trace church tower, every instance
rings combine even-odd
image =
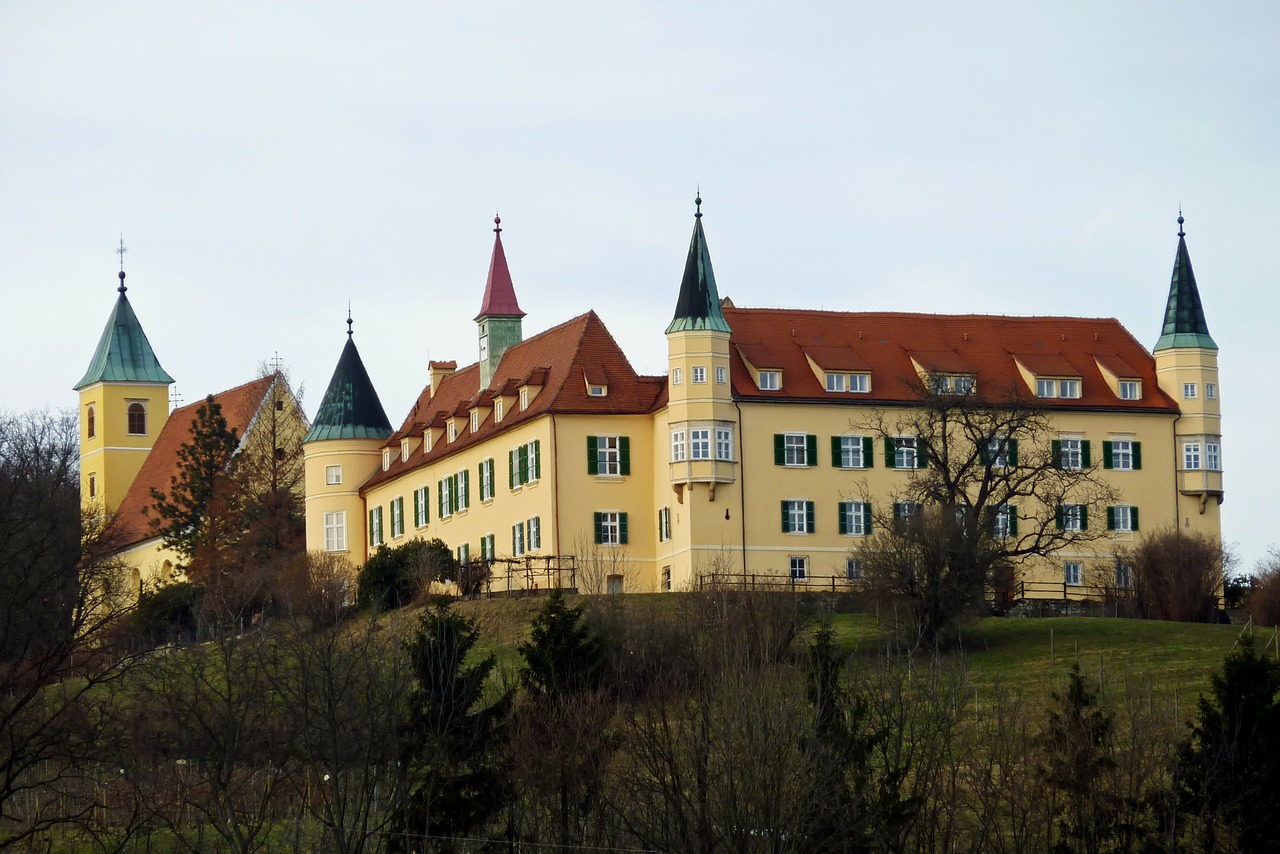
[[[162,368],[127,297],[124,270],[119,271],[118,297],[85,374],[74,388],[79,394],[81,495],[83,506],[96,506],[108,513],[116,511],[168,419],[169,391],[173,378]]]
[[[365,563],[368,532],[360,488],[379,468],[384,444],[393,431],[353,340],[352,319],[348,316],[347,340],[310,430],[303,441],[306,503],[306,529],[307,549],[343,555],[357,565]]]
[[[525,314],[519,307],[501,240],[501,218],[495,215],[495,239],[489,272],[481,308],[475,319],[478,326],[480,382],[479,391],[487,389],[506,350],[522,341],[522,319]]]
[[[669,366],[668,387],[668,424],[671,453],[670,484],[677,501],[671,530],[672,540],[689,555],[688,563],[672,570],[676,588],[699,571],[697,562],[714,556],[693,553],[696,544],[715,544],[714,552],[739,555],[742,540],[741,495],[738,483],[741,437],[730,379],[730,328],[723,314],[702,222],[700,194],[695,200],[695,222],[673,318],[666,330]]]
[[[1153,349],[1160,388],[1179,404],[1182,413],[1176,424],[1175,445],[1178,490],[1177,519],[1180,527],[1205,531],[1216,535],[1220,530],[1219,506],[1223,500],[1220,390],[1218,380],[1217,345],[1209,333],[1183,230],[1184,217],[1178,212],[1179,238],[1161,336]]]

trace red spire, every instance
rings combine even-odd
[[[525,313],[519,307],[501,240],[500,216],[495,216],[495,242],[482,305],[476,319],[486,316],[524,317]]]

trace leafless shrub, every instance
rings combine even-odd
[[[1195,531],[1186,531],[1173,527],[1147,533],[1136,547],[1118,554],[1117,561],[1131,567],[1134,602],[1141,614],[1158,619],[1199,622],[1216,621],[1225,571],[1233,558],[1218,538]]]

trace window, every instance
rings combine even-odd
[[[97,484],[96,473],[90,473],[88,476],[88,494],[90,499],[96,498],[97,492]]]
[[[607,395],[607,387],[603,385],[594,384],[588,386],[588,395],[595,397],[603,397]]]
[[[1074,532],[1079,532],[1087,530],[1087,506],[1076,504],[1062,504],[1057,507],[1056,521],[1058,530]]]
[[[698,365],[692,367],[691,374],[691,379],[694,384],[702,384],[706,382],[706,370],[705,366]]]
[[[470,413],[470,432],[474,433],[478,431],[480,422],[479,418],[479,414],[476,410]]]
[[[628,534],[627,513],[614,511],[596,512],[594,516],[594,525],[595,543],[602,545],[625,545],[628,541]]]
[[[1206,382],[1205,385],[1205,394],[1206,398],[1212,400],[1216,399],[1216,383]]]
[[[1187,470],[1200,470],[1202,461],[1201,456],[1201,447],[1199,442],[1185,442],[1183,445],[1183,467]]]
[[[494,462],[491,458],[482,461],[478,467],[480,499],[483,502],[491,500],[494,496],[494,485],[493,480]]]
[[[491,533],[486,535],[482,536],[480,543],[481,559],[487,562],[493,561],[496,556],[495,535]]]
[[[997,508],[994,519],[993,534],[996,538],[1008,538],[1017,536],[1017,516],[1016,507],[1008,504],[1002,504]]]
[[[990,464],[992,468],[1003,468],[1017,465],[1017,440],[998,436],[989,439],[983,457],[984,461]]]
[[[416,489],[414,493],[414,518],[415,526],[419,528],[425,527],[429,521],[428,486],[423,486]]]
[[[923,455],[919,453],[917,438],[908,436],[900,436],[896,437],[886,437],[886,467],[900,469],[912,469],[921,468],[925,465]]]
[[[1065,585],[1078,586],[1082,584],[1082,563],[1074,561],[1069,561],[1064,563],[1064,581]]]
[[[447,437],[449,442],[455,441],[457,434],[456,425],[454,421],[450,420],[447,427]]]
[[[673,431],[671,437],[671,459],[674,463],[686,460],[686,435],[684,431]]]
[[[525,533],[525,526],[524,522],[517,522],[512,528],[512,555],[516,557],[522,556],[526,552]]]
[[[838,504],[839,522],[839,531],[840,535],[857,536],[865,536],[870,534],[871,528],[871,508],[869,502],[855,501],[843,501]]]
[[[401,444],[401,461],[407,461],[410,455],[410,446],[408,441],[404,440]]]
[[[676,367],[672,369],[671,380],[672,385],[681,385],[683,380],[683,373],[681,367]]]
[[[424,450],[424,454],[428,453],[432,450],[433,444],[432,434],[429,428],[424,431],[423,436]]]
[[[383,508],[380,506],[372,508],[369,512],[369,540],[370,546],[375,547],[380,545],[384,542],[383,523]]]
[[[533,516],[527,522],[527,532],[528,550],[535,551],[541,548],[540,525],[540,516]]]
[[[1118,384],[1119,394],[1119,398],[1123,400],[1136,400],[1141,399],[1141,385],[1140,381],[1134,380],[1120,380]]]
[[[1052,441],[1052,454],[1059,467],[1065,469],[1078,469],[1087,468],[1092,465],[1089,441],[1077,438],[1065,438]]]
[[[94,406],[88,406],[86,414],[86,424],[87,438],[93,439],[96,434],[96,414]]]
[[[716,428],[715,434],[716,438],[716,459],[722,461],[732,461],[733,457],[733,443],[732,439],[733,435],[731,428]]]
[[[671,569],[669,565],[662,568],[661,583],[661,589],[666,592],[670,592],[672,588],[671,583]]]
[[[1079,398],[1081,391],[1080,381],[1075,379],[1064,379],[1059,381],[1059,392],[1058,396],[1062,398]]]
[[[483,334],[479,336],[479,360],[483,362],[488,359],[488,354],[489,350],[488,343],[488,334]]]
[[[825,376],[826,391],[831,392],[844,392],[846,388],[846,374],[828,372]]]
[[[1103,461],[1103,468],[1121,470],[1141,470],[1141,443],[1130,440],[1111,440],[1103,443],[1104,456]]]
[[[1206,468],[1211,471],[1222,471],[1220,444],[1216,442],[1206,442]]]
[[[671,540],[671,531],[670,510],[669,506],[665,506],[659,509],[658,522],[658,538],[660,542],[665,542]]]
[[[1120,532],[1138,531],[1138,508],[1130,505],[1116,505],[1107,508],[1107,529]]]
[[[1037,378],[1037,388],[1036,393],[1037,397],[1046,398],[1056,397],[1056,381],[1048,379],[1041,379]]]
[[[861,581],[863,578],[863,566],[861,558],[855,557],[846,557],[846,577],[848,581]]]
[[[324,534],[324,551],[329,552],[339,552],[347,550],[346,539],[346,511],[328,511],[323,514]]]
[[[789,466],[811,466],[816,465],[816,436],[800,433],[787,433],[774,435],[775,451],[775,464]]]
[[[690,429],[690,443],[691,459],[696,460],[705,460],[711,458],[710,435],[710,430],[706,428]]]
[[[438,512],[439,518],[444,519],[451,517],[454,511],[454,497],[455,483],[453,478],[449,477],[438,481]]]
[[[464,564],[469,563],[470,559],[469,552],[469,544],[463,543],[458,546],[456,550],[457,558],[458,562]]]
[[[463,470],[454,475],[454,509],[457,513],[469,509],[469,470]]]
[[[759,371],[758,387],[762,390],[779,390],[781,386],[781,372],[777,371]]]
[[[1133,565],[1122,561],[1117,561],[1115,569],[1115,583],[1117,588],[1131,588],[1133,585]]]
[[[540,440],[535,439],[525,445],[525,452],[528,459],[528,481],[532,482],[540,480]]]
[[[791,581],[806,581],[808,578],[808,556],[796,556],[794,555],[789,557],[790,573]]]
[[[127,408],[127,432],[131,435],[146,435],[146,412],[145,405],[140,402],[131,402]]]
[[[624,593],[624,577],[620,574],[609,574],[606,578],[606,591],[608,595],[620,595]]]
[[[540,440],[535,439],[525,444],[516,447],[509,451],[509,486],[513,491],[528,483],[539,480],[540,464]]]
[[[1183,399],[1197,399],[1197,383],[1183,383]]]
[[[933,393],[939,395],[969,395],[974,389],[974,378],[966,375],[957,375],[941,374],[930,376],[930,388]]]
[[[919,511],[920,506],[918,502],[908,501],[900,501],[893,504],[893,516],[895,528],[900,531],[906,529],[916,517]]]
[[[342,465],[328,465],[326,468],[326,485],[338,485],[342,484]]]
[[[1037,397],[1046,398],[1079,398],[1081,391],[1080,379],[1052,379],[1038,378],[1036,391]]]
[[[529,395],[527,386],[519,389],[519,402],[521,411],[527,410],[529,403]]]
[[[810,501],[790,499],[781,501],[781,512],[782,532],[796,534],[810,534],[815,532],[814,502]]]
[[[504,407],[502,399],[500,398],[495,400],[494,407],[494,414],[495,422],[501,422],[504,414]]]
[[[716,366],[715,371],[715,380],[717,384],[725,384],[727,380],[727,368],[724,366]]]
[[[624,476],[630,474],[629,437],[614,435],[587,436],[587,456],[588,474],[602,476]]]
[[[404,532],[403,501],[403,497],[397,497],[392,500],[390,504],[391,512],[391,537],[396,538],[402,536]]]
[[[849,374],[849,392],[854,393],[869,393],[870,379],[870,375],[865,373]]]
[[[382,470],[385,471],[389,469],[391,463],[392,453],[390,449],[384,449],[382,453]]]
[[[872,438],[861,436],[837,436],[832,438],[832,463],[834,467],[848,469],[870,468],[872,461]]]

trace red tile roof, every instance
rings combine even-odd
[[[116,512],[112,522],[113,529],[119,536],[122,547],[133,545],[157,536],[145,511],[154,504],[151,494],[151,488],[166,492],[177,469],[179,448],[189,439],[198,408],[206,402],[202,400],[173,411]],[[267,376],[214,395],[214,400],[220,404],[229,428],[242,437],[270,390],[275,376]]]
[[[430,386],[425,387],[396,434],[386,444],[397,444],[403,436],[421,431],[424,425],[440,422],[444,416],[468,411],[484,393],[513,392],[522,384],[543,386],[530,400],[527,411],[515,407],[505,412],[502,422],[496,424],[491,409],[474,434],[467,425],[453,442],[437,441],[429,453],[422,444],[404,461],[397,454],[388,470],[377,472],[362,488],[366,489],[453,454],[546,413],[569,414],[601,413],[630,414],[653,412],[665,398],[665,377],[638,376],[596,312],[590,311],[507,349],[487,389],[479,389],[479,364],[471,364],[442,379],[433,395]],[[589,374],[608,385],[607,396],[589,397],[584,377]]]
[[[1177,404],[1158,389],[1153,356],[1114,318],[1026,317],[892,313],[851,313],[804,310],[739,308],[726,304],[722,308],[732,330],[731,377],[735,396],[744,399],[790,399],[889,402],[914,400],[921,385],[909,355],[913,354],[940,369],[977,373],[977,391],[1006,394],[1012,389],[1027,397],[1034,396],[1014,362],[1015,353],[1032,372],[1043,370],[1048,375],[1082,377],[1081,398],[1040,401],[1047,407],[1121,409],[1139,411],[1177,411]],[[805,358],[806,350],[822,368],[825,357],[836,371],[856,365],[872,374],[871,394],[864,397],[843,392],[827,392]],[[1119,400],[1104,380],[1094,358],[1133,367],[1124,374],[1144,380],[1142,400]],[[743,362],[744,355],[757,367],[783,370],[781,391],[758,390]]]

